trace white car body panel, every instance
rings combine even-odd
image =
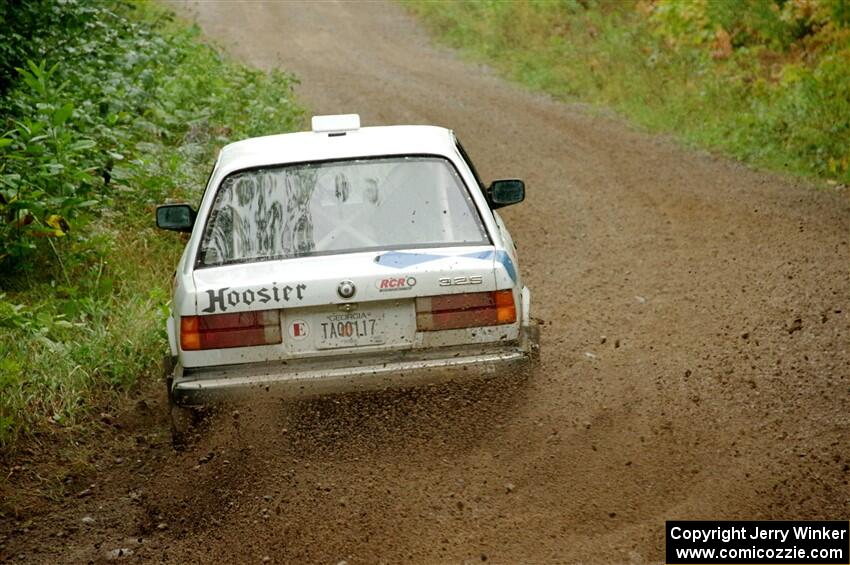
[[[307,132],[255,138],[228,145],[220,153],[195,219],[195,227],[176,270],[168,332],[172,355],[177,356],[172,388],[183,392],[251,384],[252,364],[263,368],[255,383],[294,378],[320,379],[322,374],[346,375],[367,369],[346,366],[345,357],[384,356],[370,367],[375,374],[410,368],[447,367],[516,360],[528,355],[528,344],[523,342],[523,331],[530,323],[530,292],[522,286],[514,244],[501,218],[490,211],[489,205],[465,159],[458,151],[452,131],[433,126],[392,126],[356,129],[342,134]],[[195,260],[218,187],[227,176],[241,170],[267,166],[395,155],[425,155],[443,157],[453,165],[468,190],[492,244],[318,255],[217,266],[196,267]],[[185,351],[180,347],[180,317],[279,309],[282,344]],[[502,290],[512,289],[517,317],[516,323],[474,328],[433,331],[416,331],[415,298],[421,297]],[[328,335],[328,321],[344,315],[356,320],[358,312],[382,325],[382,335],[349,347],[341,336]],[[357,288],[354,296],[345,300],[336,292],[342,281],[350,281]],[[462,348],[445,360],[434,352],[441,348]],[[330,368],[320,368],[327,358]],[[427,351],[417,359],[415,351]]]
[[[315,256],[196,269],[192,277],[195,284],[195,300],[183,300],[175,303],[175,312],[180,315],[196,315],[230,313],[257,310],[281,309],[289,322],[304,316],[304,308],[349,303],[372,303],[389,299],[411,303],[415,297],[488,291],[512,288],[503,266],[498,271],[494,267],[496,252],[491,245],[416,250],[354,253],[328,256]],[[215,350],[181,351],[181,360],[184,367],[269,361],[293,350],[286,345],[289,326],[283,325],[284,344]],[[337,295],[337,287],[342,280],[352,281],[358,290],[352,300],[344,300]],[[479,276],[481,283],[441,286],[439,279],[450,271],[454,280]],[[402,279],[415,283],[400,287],[380,289],[382,282]],[[502,285],[497,282],[496,272],[501,272]],[[427,338],[419,338],[416,343],[425,344]]]

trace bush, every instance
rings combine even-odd
[[[654,130],[673,132],[696,144],[719,149],[747,161],[850,183],[850,88],[850,0],[641,0],[635,3],[606,0],[435,3],[424,0],[413,0],[407,4],[450,43],[484,58],[513,77],[533,87],[544,89],[562,98],[612,107],[640,124]]]
[[[62,45],[69,38],[73,38],[83,32],[93,19],[94,7],[81,3],[70,3],[54,0],[6,0],[0,4],[0,96],[16,81],[15,69],[24,66],[28,59],[38,58],[49,50]]]
[[[1,51],[1,64],[26,56],[0,99],[4,129],[0,141],[0,371],[0,447],[10,448],[20,434],[72,424],[89,410],[156,370],[166,349],[164,332],[170,277],[183,245],[179,237],[157,234],[152,226],[154,205],[168,198],[197,200],[218,148],[230,140],[297,129],[303,114],[292,98],[293,77],[279,72],[263,73],[232,63],[198,39],[198,30],[175,23],[171,13],[145,3],[68,0],[48,3],[51,12],[43,17],[16,17],[19,28],[2,32],[8,37],[38,35],[25,26],[36,25],[42,37],[37,48]],[[65,26],[86,31],[69,34]]]

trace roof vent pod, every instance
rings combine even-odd
[[[360,127],[360,118],[358,114],[346,114],[342,115],[335,115],[313,116],[311,123],[313,132],[318,133],[326,133],[331,136],[342,135],[349,131],[357,131]]]

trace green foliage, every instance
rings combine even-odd
[[[74,110],[74,103],[65,101],[61,93],[66,84],[56,85],[53,77],[59,64],[47,68],[44,62],[38,65],[29,61],[27,69],[17,68],[27,92],[25,96],[11,97],[17,115],[8,121],[9,130],[4,133],[0,153],[4,159],[0,167],[0,264],[10,269],[15,259],[19,259],[35,248],[35,237],[65,237],[68,227],[67,220],[76,216],[79,211],[97,204],[90,167],[92,151],[97,144],[73,129],[69,121]]]
[[[189,134],[195,150],[205,141],[255,133],[270,133],[292,128],[299,118],[296,110],[289,101],[292,79],[276,72],[267,78],[262,73],[223,63],[214,51],[195,42],[198,30],[185,30],[165,38],[152,29],[169,17],[138,4],[109,4],[69,0],[60,6],[75,17],[54,17],[56,22],[72,21],[87,32],[74,37],[47,32],[46,37],[56,37],[55,44],[44,48],[53,55],[52,62],[29,60],[16,70],[20,78],[0,101],[0,107],[7,117],[0,145],[0,265],[5,269],[32,269],[30,257],[40,247],[57,247],[51,239],[77,233],[76,219],[93,207],[109,210],[130,200],[154,201],[167,195],[162,183],[121,193],[127,176],[146,164],[127,157],[155,152],[157,145],[137,146],[141,142],[173,147]],[[153,21],[145,23],[130,20],[125,13],[141,10]],[[196,74],[183,74],[182,66],[195,66]],[[220,132],[209,125],[224,124]],[[190,48],[197,54],[186,56]],[[227,96],[239,91],[240,97]]]
[[[16,58],[15,78],[0,95],[0,285],[0,448],[10,448],[20,434],[75,424],[92,407],[99,406],[147,375],[154,375],[166,350],[164,323],[171,273],[184,244],[178,236],[156,232],[152,222],[154,205],[168,198],[198,200],[218,148],[235,139],[298,129],[303,113],[292,99],[293,78],[280,72],[262,73],[230,62],[198,39],[198,30],[174,22],[171,13],[143,2],[69,0],[21,5],[49,9],[48,15],[15,16],[18,28],[3,30],[4,37],[37,35],[27,25],[41,26],[37,49],[0,50],[0,66]]]
[[[744,160],[795,172],[850,182],[850,28],[848,22],[850,0],[643,0],[628,3],[615,0],[503,2],[494,1],[441,3],[415,0],[406,3],[448,42],[486,60],[519,81],[563,98],[611,107],[649,129],[673,132],[692,143],[719,149]]]
[[[80,3],[69,3],[62,0],[6,0],[0,3],[0,97],[16,79],[15,69],[24,66],[27,60],[38,58],[40,54],[63,44],[67,40],[85,32],[92,21],[91,12],[94,7]]]

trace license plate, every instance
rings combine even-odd
[[[376,345],[385,344],[385,316],[383,312],[355,311],[349,312],[328,313],[317,320],[316,337],[316,347],[322,349]]]

